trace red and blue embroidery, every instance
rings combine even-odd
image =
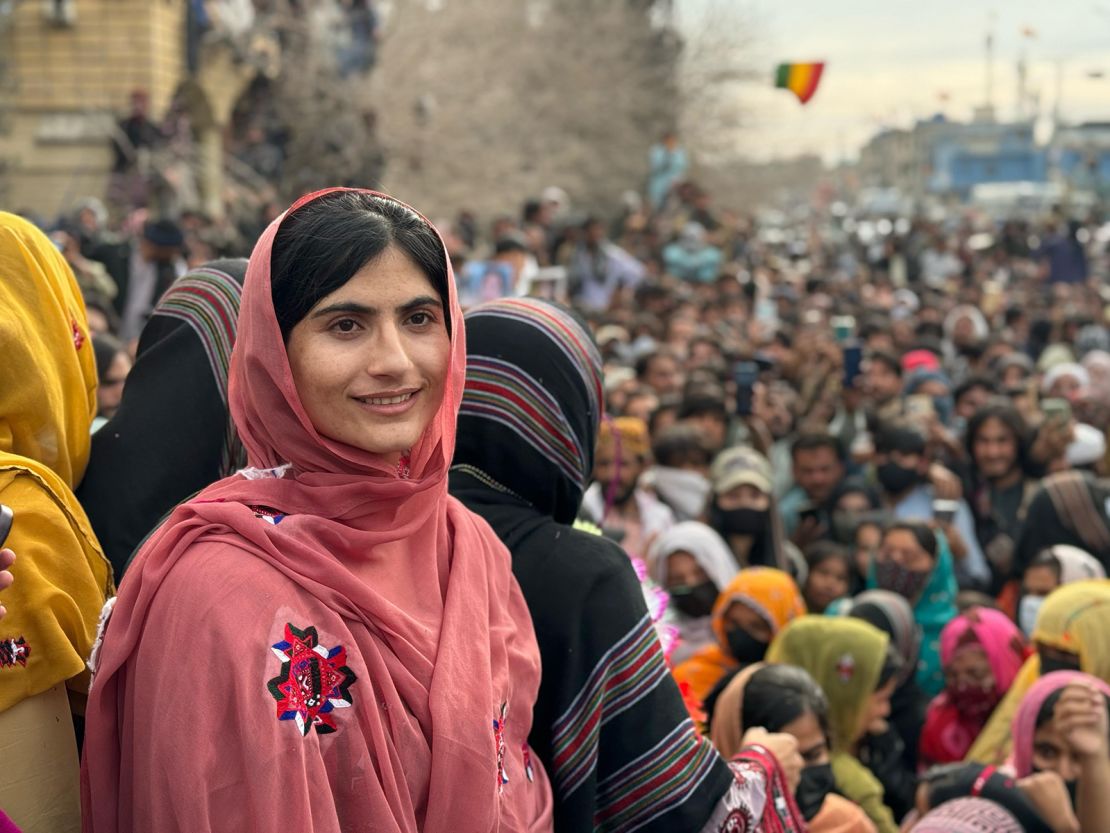
[[[26,667],[31,652],[31,648],[22,635],[18,637],[0,639],[0,669],[9,668],[17,666]]]
[[[527,743],[522,744],[522,752],[525,774],[529,783],[534,783],[534,773],[529,746]]]
[[[269,507],[256,505],[251,507],[255,517],[263,521],[272,525],[278,525],[287,515]]]
[[[80,351],[85,342],[86,338],[77,321],[75,318],[71,318],[71,332],[75,349],[75,350]]]
[[[501,703],[499,716],[493,720],[494,735],[497,748],[497,777],[499,795],[509,782],[505,766],[505,755],[506,751],[505,738],[505,732],[507,720],[507,703]]]
[[[279,720],[293,720],[304,737],[314,727],[319,734],[333,733],[337,729],[333,713],[335,709],[347,708],[353,704],[349,689],[358,678],[346,664],[346,650],[341,645],[328,649],[320,645],[316,628],[311,626],[300,630],[287,622],[284,632],[284,639],[272,646],[272,651],[283,662],[280,674],[267,682],[267,689],[277,702],[277,716]]]

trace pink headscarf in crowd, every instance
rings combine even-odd
[[[408,476],[379,456],[318,435],[298,397],[270,294],[271,249],[283,215],[262,234],[249,262],[230,377],[230,409],[254,470],[220,481],[177,509],[143,547],[124,580],[104,638],[88,707],[82,782],[85,833],[158,830],[345,831],[535,831],[551,829],[551,796],[545,773],[526,747],[541,668],[530,616],[510,567],[510,556],[487,524],[447,495],[447,479],[465,376],[465,330],[447,255],[451,358],[442,406],[408,456]],[[329,191],[298,200],[290,213]]]
[[[1105,695],[1110,697],[1110,686],[1101,679],[1087,673],[1069,670],[1052,672],[1041,677],[1029,689],[1022,700],[1012,724],[1013,750],[1013,761],[1015,772],[1018,778],[1028,777],[1033,771],[1033,749],[1037,717],[1043,705],[1053,693],[1070,685],[1076,684],[1093,686]]]
[[[943,629],[940,639],[941,663],[946,667],[951,663],[960,647],[967,644],[968,632],[974,635],[974,643],[983,648],[990,665],[998,693],[1002,695],[1008,690],[1029,653],[1025,638],[1020,630],[1010,618],[1000,611],[988,608],[975,607],[956,617]]]
[[[988,608],[972,608],[949,622],[940,635],[940,650],[942,666],[947,667],[962,648],[973,645],[981,647],[986,655],[994,678],[997,701],[1001,700],[1012,684],[1030,651],[1022,632],[1004,613]],[[959,711],[947,691],[941,693],[929,706],[921,736],[921,756],[929,763],[948,763],[963,759],[990,716],[990,712],[980,715],[969,715]]]

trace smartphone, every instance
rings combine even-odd
[[[861,345],[857,344],[843,346],[843,364],[844,368],[843,385],[846,388],[854,387],[855,380],[859,376],[861,372],[863,353]]]
[[[1066,423],[1070,421],[1072,417],[1072,411],[1070,403],[1066,399],[1058,398],[1046,398],[1040,402],[1040,408],[1046,419],[1055,421],[1061,423]]]
[[[754,394],[754,387],[759,377],[758,365],[751,361],[744,361],[737,364],[734,369],[734,380],[737,386],[736,397],[736,415],[741,416],[748,416],[752,414]]]
[[[6,540],[10,532],[14,517],[14,513],[12,509],[6,505],[0,504],[0,547],[3,547]]]
[[[799,525],[804,524],[808,521],[814,524],[820,523],[819,509],[814,506],[808,506],[799,510]]]
[[[959,502],[955,500],[941,499],[935,499],[932,503],[933,514],[934,520],[943,525],[951,524],[954,519],[959,507]]]
[[[853,338],[855,334],[856,321],[853,315],[842,315],[840,316],[834,316],[831,320],[834,336],[837,342],[842,344]]]
[[[907,417],[916,418],[926,418],[935,414],[935,407],[931,396],[924,394],[914,394],[907,397],[905,401],[905,412]]]

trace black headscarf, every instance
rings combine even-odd
[[[728,768],[695,729],[666,666],[639,581],[626,554],[610,540],[572,528],[593,464],[594,447],[603,409],[600,357],[590,335],[570,311],[535,299],[507,299],[476,308],[466,316],[467,378],[450,481],[450,492],[487,521],[511,552],[514,572],[532,614],[544,670],[529,741],[551,776],[555,798],[555,831],[633,828],[644,831],[700,830],[733,781]],[[655,765],[669,757],[684,764],[675,770],[668,796],[636,793]]]
[[[141,333],[135,362],[116,413],[93,437],[90,459],[84,478],[76,492],[119,580],[134,550],[173,507],[201,489],[245,464],[245,457],[229,415],[227,405],[227,375],[247,260],[214,261],[181,277],[160,300]]]

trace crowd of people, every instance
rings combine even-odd
[[[947,218],[863,220],[817,206],[784,224],[716,208],[670,135],[654,149],[646,199],[630,191],[617,217],[581,216],[557,187],[483,228],[471,213],[432,221],[390,196],[352,188],[316,192],[267,218],[248,257],[217,260],[190,235],[190,217],[113,227],[92,199],[47,228],[0,213],[0,500],[15,514],[0,561],[0,738],[26,775],[0,783],[0,830],[686,831],[857,833],[1110,831],[1110,454],[1110,289],[1106,242],[1096,216],[996,223],[955,208]]]

